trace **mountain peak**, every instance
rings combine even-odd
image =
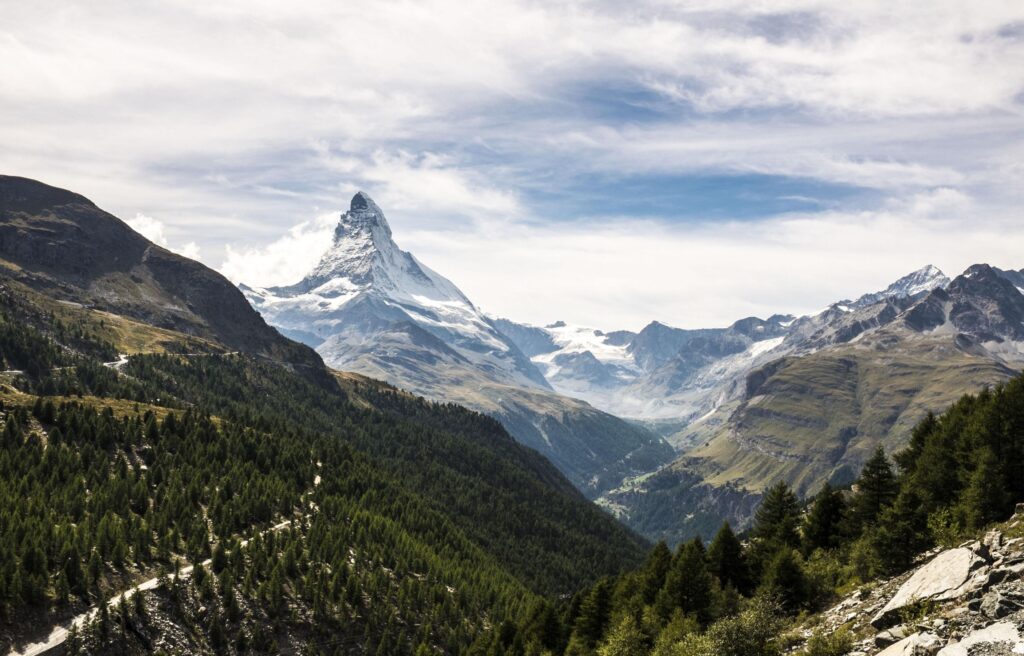
[[[351,200],[350,205],[350,211],[353,212],[361,210],[366,210],[377,206],[369,196],[369,195],[362,191],[358,191]]]
[[[914,296],[949,284],[950,280],[938,267],[929,264],[900,278],[881,291],[863,295],[851,305],[856,308],[864,307],[878,302],[884,299],[892,297],[905,298]]]
[[[391,241],[392,233],[382,210],[365,192],[359,191],[351,198],[350,209],[342,214],[335,232],[334,244],[363,232],[378,248],[387,246]]]

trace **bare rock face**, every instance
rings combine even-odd
[[[982,579],[973,575],[987,564],[986,560],[969,548],[961,547],[943,552],[917,570],[898,590],[872,621],[873,626],[881,628],[892,624],[900,609],[918,602],[929,600],[941,601],[955,599],[971,592],[975,585],[980,588],[984,583]]]

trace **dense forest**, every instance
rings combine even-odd
[[[103,609],[87,627],[71,636],[72,651],[152,652],[170,626],[187,627],[176,647],[185,651],[286,651],[307,644],[309,653],[485,653],[501,627],[514,627],[531,609],[641,561],[646,544],[585,500],[543,457],[513,441],[496,421],[453,405],[433,404],[372,381],[325,384],[265,358],[216,351],[138,355],[116,365],[117,353],[91,322],[66,323],[8,295],[0,319],[0,417],[0,649],[25,642],[36,630],[96,606]],[[101,602],[151,576],[165,583],[112,610]],[[187,577],[175,572],[209,559]]]

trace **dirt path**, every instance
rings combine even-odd
[[[98,605],[73,618],[64,624],[53,627],[46,639],[40,642],[28,644],[22,651],[15,650],[9,651],[8,656],[37,656],[45,653],[61,645],[66,641],[69,630],[73,626],[80,630],[90,622],[98,614],[100,606]],[[158,588],[160,578],[156,577],[145,581],[110,598],[105,603],[111,610],[119,603],[122,597],[127,600],[139,592]],[[288,520],[277,524],[262,532],[262,534],[279,531],[292,525],[294,520]],[[187,579],[192,573],[195,565],[189,565],[180,569],[178,573],[180,579]],[[211,563],[211,558],[201,562],[204,567],[209,567]],[[241,542],[243,547],[249,543],[248,539]]]

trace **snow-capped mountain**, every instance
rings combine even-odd
[[[273,325],[316,348],[330,365],[343,368],[360,353],[365,335],[397,323],[408,322],[443,343],[462,359],[476,367],[498,382],[550,390],[544,378],[511,341],[496,330],[471,302],[453,283],[416,260],[410,253],[401,250],[393,240],[391,230],[381,209],[361,191],[353,197],[349,211],[343,214],[335,230],[332,244],[312,271],[298,283],[289,286],[260,289],[243,286],[243,290],[255,308]]]
[[[741,381],[750,370],[789,354],[808,353],[833,344],[851,341],[865,331],[892,321],[915,300],[950,281],[936,266],[928,265],[895,281],[884,290],[865,294],[854,301],[837,301],[819,313],[798,318],[788,315],[774,315],[766,319],[747,317],[725,328],[679,329],[654,321],[638,333],[623,331],[610,332],[558,322],[541,328],[499,319],[494,324],[525,350],[555,390],[579,398],[616,415],[649,421],[687,423],[706,416],[741,391]]]
[[[650,536],[676,538],[715,530],[724,514],[740,526],[749,521],[754,498],[769,485],[783,479],[800,494],[811,493],[824,482],[849,483],[879,443],[891,452],[903,447],[914,425],[928,412],[940,410],[965,394],[1007,381],[1024,369],[1024,272],[976,264],[951,281],[932,267],[911,274],[882,292],[861,297],[864,301],[836,303],[820,313],[795,320],[779,342],[747,368],[731,366],[731,356],[717,361],[690,378],[678,394],[665,398],[680,407],[700,401],[700,381],[719,380],[713,409],[692,419],[669,440],[686,452],[668,468],[602,497],[598,502],[628,518],[634,528]]]
[[[597,494],[627,477],[650,470],[671,459],[673,451],[665,442],[648,431],[592,407],[585,402],[556,394],[535,363],[451,282],[398,247],[382,210],[362,191],[353,197],[349,210],[341,215],[332,243],[313,270],[295,285],[266,288],[241,287],[247,298],[266,320],[284,333],[314,347],[329,366],[372,376],[435,400],[458,403],[496,417],[520,441],[542,452],[586,493]]]
[[[914,297],[937,288],[944,287],[949,284],[950,280],[940,269],[932,265],[928,265],[907,275],[894,282],[884,290],[863,295],[855,301],[845,304],[852,308],[860,308],[874,304],[887,298],[907,298]]]

